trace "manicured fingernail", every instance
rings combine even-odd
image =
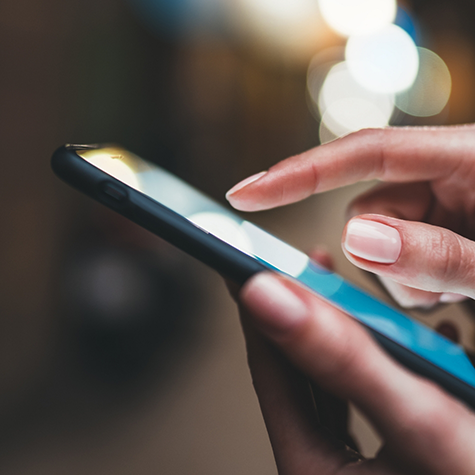
[[[288,331],[295,325],[305,320],[308,315],[308,309],[304,302],[294,293],[289,289],[275,276],[269,273],[260,273],[251,279],[244,287],[241,296],[244,303],[254,316],[265,331],[281,333]]]
[[[379,263],[384,263],[388,264],[395,263],[399,257],[401,250],[401,238],[398,231],[394,228],[378,222],[364,219],[355,218],[349,222],[344,243],[345,249],[350,253],[360,258]]]
[[[457,303],[462,301],[466,299],[467,297],[463,295],[455,293],[442,293],[439,299],[440,303]]]
[[[226,194],[226,198],[228,199],[234,194],[238,191],[243,189],[243,188],[256,181],[267,173],[267,171],[262,171],[243,180],[230,189]]]

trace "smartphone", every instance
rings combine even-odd
[[[72,186],[123,215],[213,268],[224,276],[242,285],[253,274],[269,269],[288,275],[354,318],[367,328],[380,345],[397,360],[415,372],[436,382],[449,392],[475,409],[475,368],[463,348],[348,282],[336,273],[330,272],[311,260],[307,255],[251,223],[162,168],[118,146],[112,145],[69,145],[57,149],[52,158],[52,168],[57,175]]]

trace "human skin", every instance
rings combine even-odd
[[[386,355],[358,323],[287,278],[268,272],[253,277],[237,292],[248,346],[250,367],[280,474],[403,474],[475,474],[475,415],[471,410],[447,394],[435,384],[413,374]],[[428,306],[437,302],[475,296],[475,126],[438,128],[392,128],[362,131],[280,162],[256,179],[237,186],[226,195],[233,206],[244,211],[267,209],[298,201],[310,195],[364,180],[379,179],[382,183],[352,203],[349,213],[351,218],[343,233],[342,243],[345,254],[355,265],[381,276],[402,304],[408,306]],[[302,374],[311,379],[320,391],[356,405],[376,428],[384,443],[383,448],[374,460],[355,462],[355,453],[342,448],[335,438],[346,439],[343,429],[333,430],[316,417],[308,400],[307,384]]]

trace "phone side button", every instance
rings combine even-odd
[[[127,198],[127,194],[126,189],[114,183],[109,182],[105,182],[100,185],[101,191],[110,198],[111,198],[118,202],[124,202]]]

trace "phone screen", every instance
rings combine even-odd
[[[91,164],[125,184],[151,198],[187,219],[206,233],[211,234],[271,268],[293,277],[333,304],[372,329],[457,377],[471,386],[475,386],[475,369],[461,346],[457,345],[390,306],[380,301],[349,283],[340,276],[323,268],[309,259],[307,255],[259,228],[206,196],[177,177],[163,169],[121,148],[115,147],[96,149],[78,150],[77,154]]]

